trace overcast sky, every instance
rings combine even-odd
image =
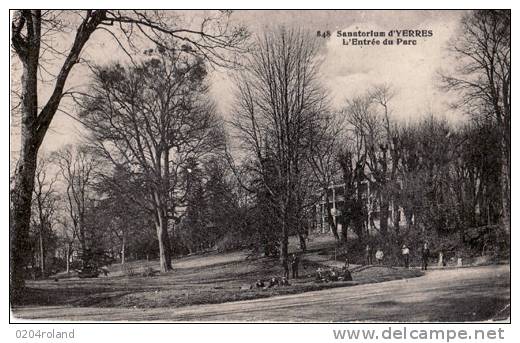
[[[374,85],[384,83],[391,84],[397,92],[394,101],[394,116],[406,120],[429,114],[452,116],[447,110],[445,95],[437,89],[436,75],[443,65],[443,60],[446,56],[446,44],[455,31],[462,12],[458,11],[300,11],[296,12],[276,11],[268,11],[261,14],[254,12],[240,12],[235,14],[249,26],[253,32],[260,32],[270,25],[281,24],[306,28],[312,35],[316,32],[329,30],[333,36],[324,41],[322,73],[323,81],[328,90],[334,107],[341,107],[347,98],[358,95]],[[432,37],[417,39],[417,46],[344,46],[341,38],[336,37],[338,29],[345,32],[356,31],[424,30],[432,30]],[[223,104],[228,97],[229,82],[226,82],[226,75],[218,75],[218,87],[213,90]],[[226,106],[221,106],[222,111],[227,112]],[[458,118],[447,118],[453,120]]]
[[[281,25],[300,27],[315,35],[318,30],[323,32],[329,30],[332,35],[329,39],[324,39],[321,52],[323,61],[322,70],[323,82],[330,94],[333,106],[340,108],[345,100],[366,91],[370,86],[382,83],[392,84],[397,93],[393,101],[393,115],[403,120],[418,118],[428,113],[443,116],[450,120],[458,121],[458,115],[447,111],[447,98],[437,87],[435,79],[446,55],[445,49],[446,44],[455,32],[458,22],[463,12],[459,11],[239,11],[233,14],[233,20],[245,24],[253,34],[260,34],[265,28]],[[416,46],[344,46],[341,38],[335,37],[338,30],[347,31],[432,30],[432,36],[427,38],[418,38]],[[66,143],[76,141],[82,129],[80,124],[58,112],[44,143],[44,150],[54,150]],[[96,63],[102,63],[123,57],[114,41],[107,39],[106,34],[97,33],[92,37],[93,41],[83,55]],[[231,83],[227,73],[219,71],[211,75],[212,93],[223,116],[228,116],[231,99]],[[76,68],[67,85],[74,86],[88,83],[88,69]],[[202,14],[192,11],[186,17],[199,16]],[[16,137],[12,141],[13,146],[17,146]]]

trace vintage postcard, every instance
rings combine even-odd
[[[84,321],[299,323],[363,322],[368,323],[510,322],[511,307],[511,10],[136,10],[102,9],[80,10],[23,10],[10,10],[10,320],[15,322]],[[476,327],[466,338],[490,338],[488,332]],[[350,333],[335,331],[335,339],[350,339]],[[51,338],[66,338],[71,333],[53,331]]]

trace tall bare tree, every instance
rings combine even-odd
[[[317,59],[318,45],[311,35],[303,31],[278,28],[257,38],[256,48],[247,59],[244,70],[236,79],[237,98],[234,110],[233,126],[236,131],[244,149],[255,156],[251,168],[260,178],[273,203],[273,208],[279,224],[280,256],[285,271],[288,276],[288,236],[290,232],[297,232],[297,215],[299,211],[302,187],[308,187],[301,182],[305,172],[308,155],[312,152],[311,128],[316,127],[321,119],[321,114],[327,112],[327,100],[317,76],[319,64]]]
[[[92,134],[91,139],[100,155],[108,159],[116,167],[125,165],[130,176],[142,178],[146,194],[145,198],[133,197],[141,206],[149,212],[155,223],[159,245],[161,270],[165,272],[171,269],[171,251],[169,230],[179,218],[179,208],[185,205],[189,173],[192,164],[218,151],[225,144],[221,125],[212,103],[208,98],[208,86],[206,82],[206,66],[202,59],[193,57],[180,50],[170,51],[159,48],[157,53],[136,66],[126,68],[119,65],[96,69],[94,82],[88,95],[84,97],[82,118]]]
[[[12,295],[17,296],[24,285],[23,275],[29,249],[29,230],[31,214],[31,205],[38,151],[43,141],[63,98],[69,93],[64,88],[75,65],[82,60],[82,53],[95,31],[102,31],[114,38],[122,49],[129,54],[137,48],[134,39],[136,35],[163,47],[169,47],[171,41],[184,41],[184,50],[194,55],[199,56],[221,65],[227,65],[234,61],[225,52],[239,50],[247,36],[245,29],[239,26],[233,26],[229,20],[230,12],[222,12],[212,17],[202,19],[199,28],[183,27],[179,16],[159,11],[130,11],[108,10],[63,11],[21,10],[12,13],[11,38],[12,47],[22,66],[20,93],[21,99],[20,150],[11,197],[12,224],[10,276]],[[44,55],[47,59],[50,53],[54,68],[60,64],[52,78],[53,84],[49,98],[43,103],[39,88],[42,84],[37,76],[49,71],[44,66]],[[64,51],[58,49],[54,43],[56,34],[62,34],[70,31],[75,33],[70,47]]]
[[[381,201],[382,206],[381,211],[387,212],[382,215],[388,217],[388,199],[392,208],[392,223],[395,231],[399,234],[400,220],[400,216],[398,200],[400,187],[398,181],[398,170],[400,159],[400,149],[399,132],[397,128],[397,124],[392,120],[392,115],[391,102],[395,94],[391,86],[387,84],[383,84],[374,87],[370,92],[373,101],[380,107],[380,111],[382,115],[382,124],[384,131],[382,140],[387,150],[389,155],[384,162],[387,171],[384,180],[383,191],[385,196],[381,197],[386,201]]]
[[[52,231],[53,218],[56,212],[58,197],[56,188],[57,176],[58,175],[50,176],[50,160],[49,155],[41,159],[36,169],[34,195],[34,206],[36,214],[34,222],[38,228],[38,238],[39,256],[41,275],[45,277],[46,271],[46,265],[47,249],[46,245],[49,236]]]
[[[391,87],[387,85],[379,85],[371,88],[364,94],[348,101],[345,109],[346,119],[350,126],[350,134],[354,136],[355,143],[358,147],[358,156],[356,166],[357,172],[353,173],[353,165],[347,161],[352,159],[353,155],[351,150],[344,157],[348,158],[343,167],[344,172],[355,177],[360,181],[360,173],[365,175],[365,179],[370,183],[371,189],[370,193],[377,197],[377,202],[379,206],[380,232],[385,235],[388,230],[388,219],[390,215],[390,207],[392,203],[394,215],[392,222],[395,229],[399,230],[397,198],[398,190],[398,184],[397,179],[400,154],[398,133],[394,123],[392,124],[390,102],[394,93]],[[368,208],[368,225],[372,224],[371,209]]]
[[[83,263],[89,263],[90,255],[92,233],[87,222],[87,211],[93,198],[92,194],[96,175],[100,166],[100,161],[84,146],[74,147],[69,145],[54,153],[54,161],[58,166],[62,177],[64,181],[65,193],[68,215],[76,236],[79,241],[81,249],[81,258]]]

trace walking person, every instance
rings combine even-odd
[[[403,245],[402,250],[402,254],[404,263],[404,267],[408,269],[409,267],[409,248],[405,245]]]
[[[369,244],[367,244],[365,250],[365,260],[367,265],[371,265],[372,263],[372,250]]]
[[[383,263],[384,254],[381,248],[377,248],[379,249],[376,252],[375,257],[377,261],[378,265],[382,265]]]
[[[298,272],[299,258],[297,254],[293,253],[291,256],[291,263],[292,275],[293,279],[295,279],[299,277]]]
[[[427,242],[425,242],[422,248],[422,270],[427,270],[428,265],[428,261],[430,253],[429,247]]]

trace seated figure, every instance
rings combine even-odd
[[[279,285],[279,280],[275,277],[274,277],[270,279],[268,287],[271,288],[271,287],[275,287]]]

